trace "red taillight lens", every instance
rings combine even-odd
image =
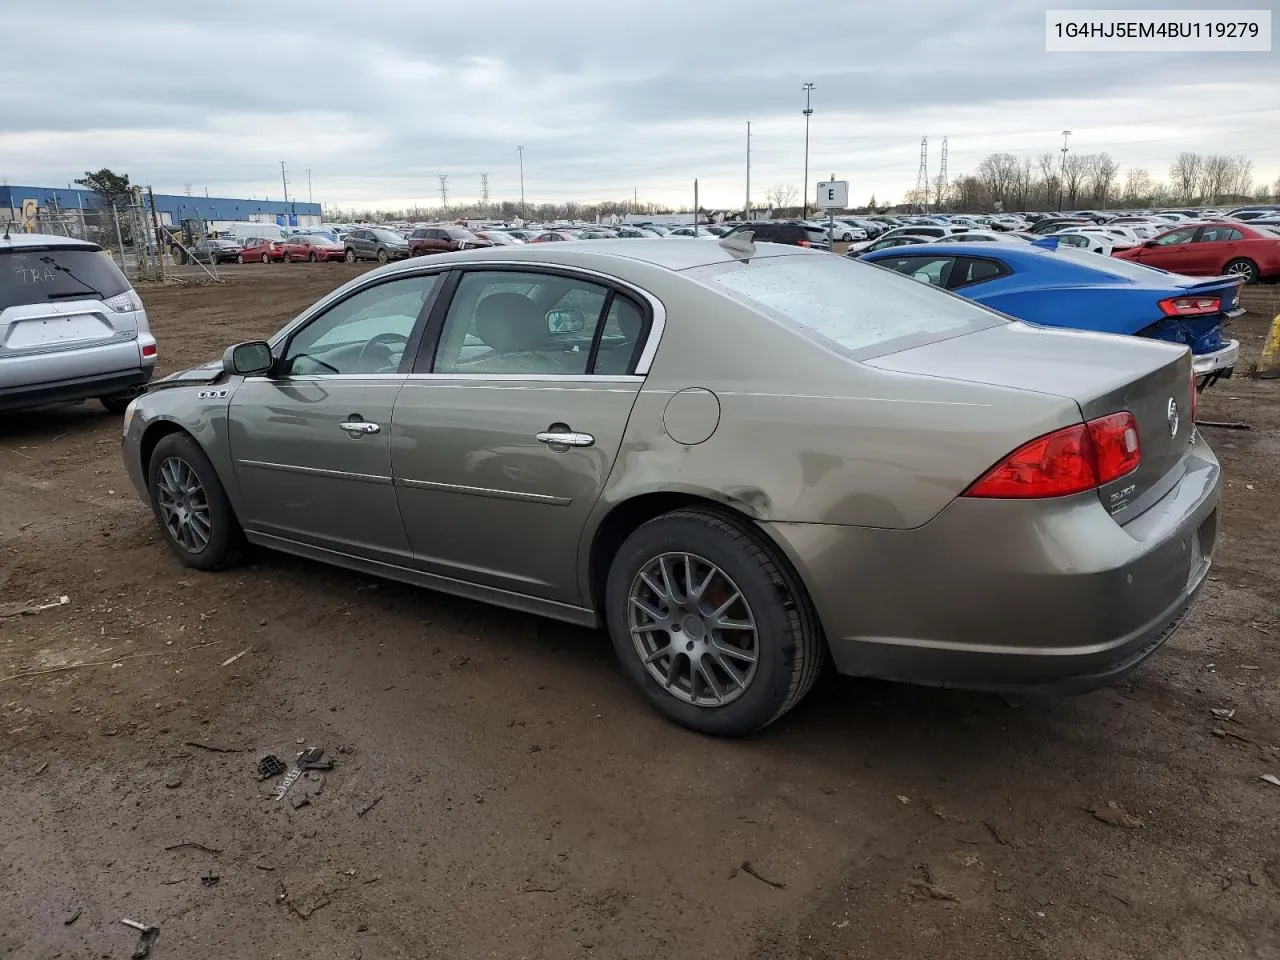
[[[1213,314],[1221,312],[1221,300],[1217,297],[1207,297],[1185,296],[1164,299],[1158,302],[1158,306],[1166,316],[1195,316]]]
[[[796,246],[806,247],[810,247],[810,242],[806,239],[801,239],[796,241]]]
[[[1096,455],[1097,485],[1104,485],[1122,477],[1136,469],[1142,461],[1136,420],[1129,412],[1121,412],[1090,421],[1087,425]]]
[[[1035,439],[1020,447],[991,469],[965,492],[964,496],[980,498],[1025,499],[1058,497],[1082,492],[1112,481],[1136,469],[1141,459],[1136,421],[1127,411],[1068,427]]]
[[[158,349],[156,345],[152,344],[153,345],[144,345],[141,349],[141,355],[145,358],[157,357]]]

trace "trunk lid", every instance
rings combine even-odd
[[[1191,361],[1187,348],[1134,337],[1050,330],[1013,322],[862,362],[885,370],[989,384],[1074,399],[1086,421],[1125,410],[1132,414],[1138,425],[1141,461],[1137,470],[1097,490],[1106,510],[1121,524],[1137,516],[1166,493],[1183,475],[1185,451],[1193,436]]]

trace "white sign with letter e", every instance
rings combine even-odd
[[[817,182],[816,206],[821,209],[828,209],[845,208],[848,204],[848,181],[833,181]]]

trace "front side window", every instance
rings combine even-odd
[[[573,277],[514,271],[470,271],[461,278],[446,317],[434,365],[434,372],[464,374],[582,375],[588,373],[593,347],[598,341],[600,353],[625,372],[631,357],[623,342],[637,343],[640,334],[626,312],[625,299],[613,295],[607,287]],[[601,319],[607,303],[609,307],[602,332]],[[613,372],[602,360],[600,372]]]
[[[330,308],[309,322],[291,338],[282,365],[284,376],[359,375],[394,373],[398,370],[414,326],[438,280],[437,274],[402,278],[365,288]]]
[[[1159,246],[1170,246],[1191,243],[1196,233],[1198,228],[1193,227],[1175,230],[1156,239],[1155,243]]]
[[[843,257],[794,257],[765,258],[686,270],[686,275],[821,342],[857,359],[883,355],[896,350],[1007,323],[1004,318],[976,304],[896,275],[893,270],[875,269],[899,258],[891,258],[871,264]],[[937,257],[905,259],[936,261]]]

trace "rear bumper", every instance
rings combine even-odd
[[[1239,342],[1235,340],[1228,340],[1225,346],[1216,351],[1209,353],[1194,355],[1192,359],[1194,373],[1198,377],[1203,377],[1215,374],[1222,376],[1233,369],[1238,359],[1239,349]]]
[[[1194,602],[1205,581],[1216,544],[1220,467],[1203,440],[1197,440],[1185,461],[1186,472],[1163,499],[1122,527],[1110,518],[1095,492],[1040,502],[957,500],[930,523],[914,530],[886,530],[810,524],[763,524],[795,565],[819,614],[837,669],[842,673],[939,686],[1071,694],[1102,686],[1136,667],[1171,636]]]
[[[141,390],[151,378],[154,370],[152,365],[134,370],[67,379],[51,383],[25,385],[17,387],[0,388],[0,410],[11,410],[64,402],[71,402],[107,396],[115,396]]]

